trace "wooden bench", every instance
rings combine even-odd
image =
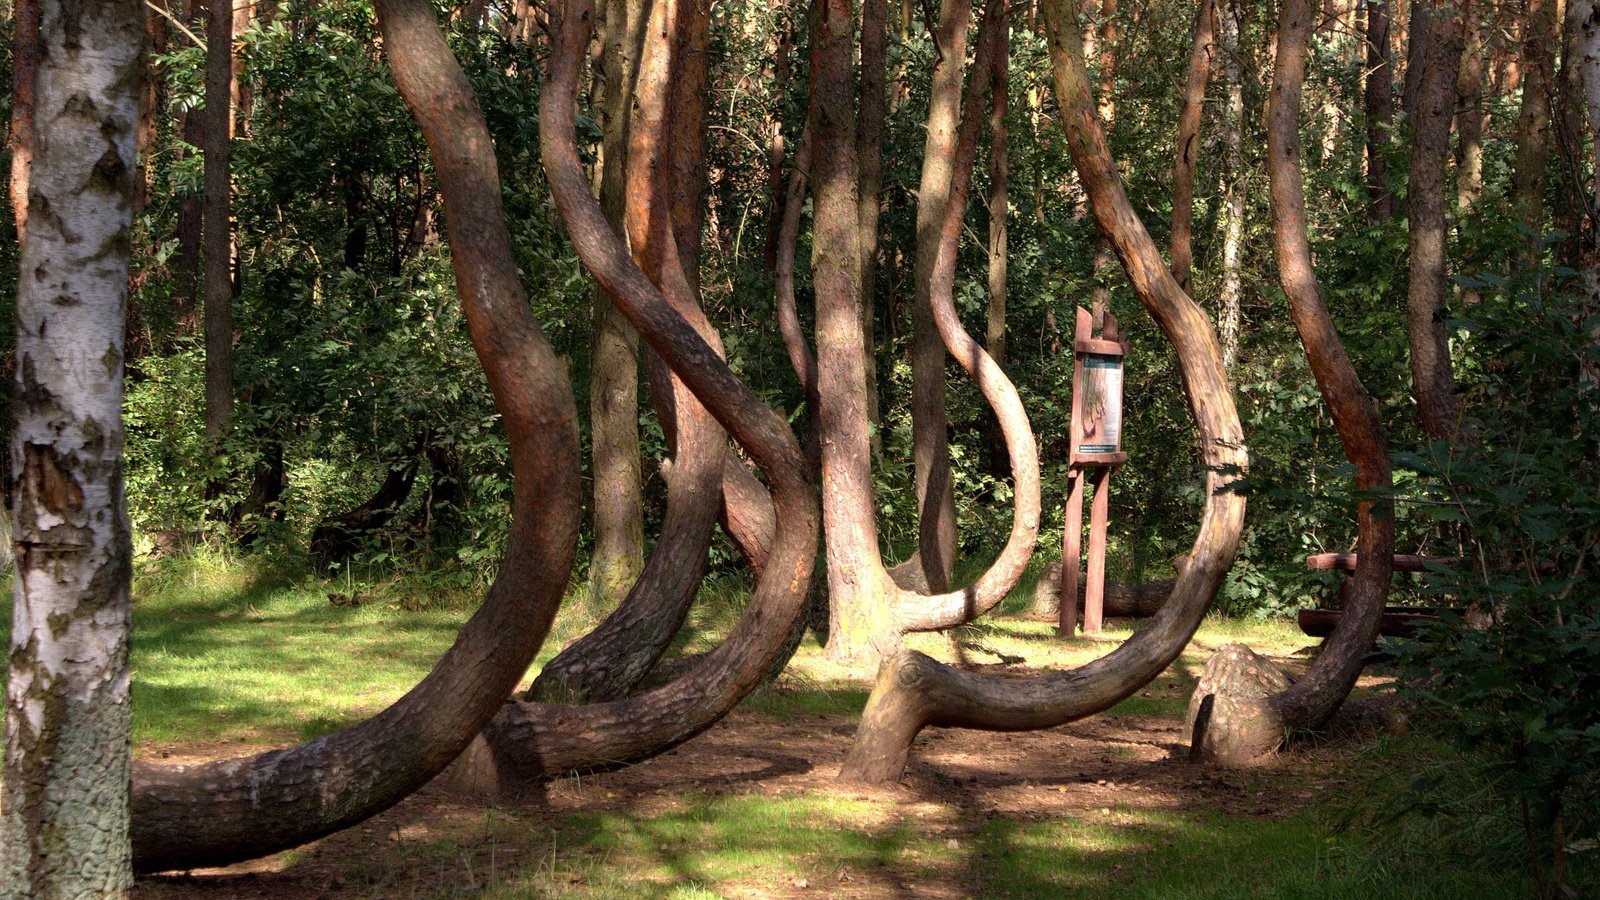
[[[1380,622],[1380,635],[1409,638],[1415,636],[1417,625],[1422,622],[1438,620],[1439,612],[1438,608],[1405,606],[1386,606]],[[1299,611],[1298,624],[1302,631],[1311,637],[1327,637],[1342,619],[1343,609],[1312,609]],[[1459,558],[1395,553],[1393,561],[1394,572],[1429,572],[1434,566],[1458,563]],[[1351,572],[1357,567],[1358,553],[1323,553],[1309,556],[1305,560],[1309,568],[1314,570]],[[1347,582],[1341,586],[1341,596],[1347,586]]]

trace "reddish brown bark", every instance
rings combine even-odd
[[[1383,221],[1394,217],[1396,209],[1386,158],[1393,115],[1393,68],[1391,60],[1390,13],[1388,0],[1369,0],[1366,4],[1365,46],[1366,74],[1364,90],[1364,108],[1366,120],[1366,179],[1371,221]]]
[[[1173,177],[1173,209],[1171,217],[1171,270],[1180,287],[1187,293],[1191,292],[1190,275],[1193,259],[1192,241],[1193,235],[1194,182],[1199,150],[1199,136],[1206,89],[1215,52],[1215,0],[1201,0],[1195,19],[1191,54],[1180,114]]]
[[[212,0],[207,10],[204,125],[204,191],[202,225],[204,288],[205,379],[204,410],[205,435],[212,441],[220,441],[228,429],[233,410],[232,305],[233,298],[230,152],[232,131],[232,59],[233,17],[230,3]]]
[[[582,261],[645,340],[757,462],[770,481],[778,523],[771,556],[748,609],[723,644],[672,683],[621,701],[569,708],[521,702],[506,705],[467,766],[491,766],[493,771],[473,773],[492,778],[524,778],[625,764],[683,742],[716,721],[765,676],[791,643],[808,591],[817,538],[817,511],[805,464],[791,432],[780,416],[760,403],[635,265],[589,192],[575,137],[575,94],[578,70],[591,26],[592,7],[588,0],[573,0],[564,6],[541,102],[541,154],[555,203]]]
[[[894,651],[905,631],[940,629],[963,622],[995,605],[1015,583],[1032,552],[1040,516],[1037,457],[1030,427],[1015,390],[1004,374],[964,331],[947,328],[940,295],[953,289],[955,239],[964,207],[947,206],[956,220],[938,223],[941,231],[952,229],[947,249],[941,236],[930,264],[929,290],[934,328],[957,361],[972,374],[987,402],[995,409],[1007,437],[1015,482],[1014,517],[1007,543],[992,565],[968,588],[928,595],[900,587],[891,580],[879,554],[871,477],[858,306],[859,271],[841,263],[853,259],[859,224],[854,135],[849,115],[849,39],[853,23],[841,19],[849,6],[823,7],[813,37],[813,183],[815,216],[813,281],[816,288],[822,470],[831,608],[829,651],[836,659],[869,662]],[[973,117],[979,117],[986,78],[980,78],[969,93],[967,107]],[[986,17],[984,34],[995,32],[1000,9]],[[992,39],[980,41],[980,54],[997,52]],[[976,71],[987,72],[987,55]],[[970,140],[976,145],[976,120]]]
[[[430,146],[442,196],[455,276],[469,332],[508,432],[515,485],[506,559],[484,602],[428,676],[394,705],[356,726],[298,747],[197,766],[136,765],[133,778],[133,836],[136,868],[147,871],[223,864],[289,848],[349,826],[391,806],[444,769],[488,722],[523,674],[549,627],[574,558],[581,502],[575,405],[563,364],[540,333],[517,275],[500,204],[500,185],[490,137],[465,75],[453,59],[426,0],[380,0],[379,21],[397,83]]]
[[[879,223],[881,208],[883,139],[886,110],[887,0],[862,0],[861,11],[859,109],[856,135],[859,190],[859,219],[858,252],[860,259],[861,310],[868,421],[876,427],[870,439],[874,454],[882,454],[882,440],[876,428],[881,421],[875,341]]]
[[[1282,5],[1268,122],[1268,146],[1273,228],[1280,280],[1318,388],[1332,416],[1346,457],[1357,467],[1356,488],[1365,495],[1358,503],[1359,560],[1347,597],[1345,616],[1302,679],[1287,689],[1263,698],[1201,697],[1201,709],[1227,707],[1231,714],[1196,724],[1192,758],[1243,764],[1277,749],[1286,732],[1317,728],[1337,711],[1357,679],[1378,630],[1391,575],[1394,533],[1391,502],[1381,495],[1392,488],[1387,442],[1375,405],[1352,367],[1319,292],[1308,240],[1300,159],[1299,118],[1305,59],[1316,12],[1309,0],[1287,0]]]
[[[956,149],[971,8],[970,0],[943,0],[932,36],[938,50],[933,68],[921,174],[917,196],[911,344],[913,452],[919,522],[917,565],[931,591],[942,592],[947,588],[954,561],[957,536],[946,404],[945,353],[931,304],[931,285],[952,183],[952,164]]]
[[[990,113],[989,192],[986,204],[988,216],[988,295],[985,348],[998,366],[1005,366],[1007,333],[1008,219],[1010,166],[1007,119],[1009,100],[1009,11],[1001,10],[998,27],[1004,34],[1004,47],[992,54],[988,76],[990,96]],[[991,414],[985,420],[989,457],[989,471],[997,479],[1005,477],[1010,468],[1004,436],[997,419]]]
[[[663,468],[668,485],[667,510],[647,565],[618,608],[593,630],[545,665],[528,696],[564,702],[615,700],[626,696],[647,674],[677,634],[698,591],[721,498],[726,435],[692,394],[652,352],[647,359],[657,409],[673,448],[673,462]],[[707,9],[700,1],[658,0],[651,7],[630,116],[627,158],[626,221],[634,261],[669,302],[720,355],[720,339],[700,308],[698,292],[689,273],[697,267],[699,237],[698,196],[683,180],[696,178],[703,149]]]
[[[1105,140],[1083,63],[1083,47],[1069,0],[1052,0],[1044,9],[1057,96],[1070,148],[1099,225],[1108,236],[1147,310],[1175,346],[1190,407],[1198,425],[1208,482],[1206,510],[1195,545],[1175,584],[1171,600],[1129,640],[1109,655],[1077,670],[1034,679],[991,678],[945,666],[919,653],[904,652],[883,666],[840,778],[877,783],[897,781],[902,775],[914,737],[926,726],[1018,730],[1052,727],[1106,709],[1158,675],[1182,650],[1202,618],[1235,555],[1243,525],[1244,497],[1217,489],[1247,464],[1242,433],[1220,361],[1220,348],[1203,312],[1183,293],[1128,200]]]
[[[1456,88],[1463,45],[1463,17],[1472,15],[1472,3],[1453,0],[1433,0],[1431,35],[1422,71],[1416,74],[1418,89],[1413,125],[1412,155],[1407,192],[1408,238],[1410,254],[1407,317],[1407,329],[1414,394],[1423,428],[1430,440],[1448,440],[1457,433],[1459,412],[1444,320],[1447,285],[1447,239],[1445,161],[1449,153],[1450,124],[1456,108]]]

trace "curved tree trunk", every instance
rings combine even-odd
[[[564,7],[541,103],[541,153],[555,203],[582,261],[645,340],[757,462],[770,481],[777,522],[771,555],[748,609],[723,643],[672,683],[620,701],[568,708],[519,701],[506,704],[465,762],[464,778],[497,783],[626,764],[676,746],[713,724],[768,675],[774,662],[789,651],[808,593],[817,540],[817,510],[804,459],[786,423],[740,382],[716,353],[654,287],[607,224],[587,188],[575,138],[575,88],[592,17],[590,0],[570,0]],[[704,17],[703,5],[688,14]]]
[[[1036,539],[1039,519],[1039,484],[1036,446],[1020,398],[1005,375],[966,333],[947,329],[942,312],[933,321],[953,356],[972,376],[999,419],[1007,439],[1014,481],[1014,516],[1008,542],[989,568],[968,588],[929,595],[899,587],[890,577],[879,554],[867,432],[859,318],[856,312],[858,273],[840,262],[853,258],[858,223],[854,140],[849,119],[850,24],[846,4],[822,6],[813,37],[812,87],[814,226],[814,281],[817,306],[817,343],[824,512],[831,616],[828,651],[838,661],[873,663],[896,650],[904,632],[946,628],[967,621],[999,602],[1025,569]],[[929,291],[933,298],[953,290],[954,236],[947,251],[941,249],[933,265]],[[1000,52],[1005,34],[997,25],[1001,9],[992,8],[981,31],[999,38],[980,42],[978,71],[986,73],[990,53]],[[983,78],[976,82],[966,104],[970,115],[980,114]],[[954,208],[954,227],[958,226],[964,207]]]
[[[942,0],[933,38],[937,49],[932,76],[922,168],[917,196],[911,344],[913,450],[919,523],[917,560],[927,585],[934,592],[946,591],[952,570],[957,536],[946,405],[945,350],[935,323],[930,294],[941,230],[950,201],[953,161],[962,104],[962,83],[966,60],[966,41],[971,15],[971,0]]]
[[[1206,89],[1215,52],[1215,0],[1201,0],[1195,19],[1192,48],[1179,123],[1173,178],[1173,209],[1171,217],[1171,270],[1181,289],[1192,294],[1190,280],[1193,258],[1193,228],[1194,182],[1199,150],[1199,136]]]
[[[1227,764],[1245,764],[1276,750],[1287,732],[1317,728],[1335,713],[1354,685],[1378,631],[1392,573],[1394,532],[1391,502],[1382,495],[1392,488],[1388,446],[1375,406],[1351,365],[1320,295],[1309,249],[1300,162],[1299,113],[1306,52],[1315,14],[1310,0],[1288,0],[1282,6],[1268,123],[1268,151],[1274,236],[1281,282],[1312,371],[1338,431],[1345,455],[1357,468],[1356,487],[1365,497],[1358,501],[1359,560],[1350,584],[1343,618],[1306,674],[1290,688],[1263,698],[1202,696],[1200,708],[1211,708],[1212,714],[1194,730],[1192,757]],[[1439,41],[1442,21],[1435,17],[1433,40]]]
[[[1459,412],[1444,320],[1447,285],[1447,243],[1445,159],[1449,152],[1450,123],[1456,108],[1456,89],[1463,44],[1463,20],[1473,12],[1469,1],[1458,6],[1454,0],[1434,0],[1430,38],[1421,73],[1416,73],[1418,93],[1413,125],[1413,148],[1407,193],[1410,259],[1407,316],[1407,329],[1414,393],[1423,429],[1431,440],[1449,440],[1457,433]]]
[[[628,695],[649,672],[677,634],[698,591],[720,507],[726,433],[653,352],[647,357],[659,416],[675,449],[673,463],[663,467],[668,486],[667,512],[644,572],[614,613],[544,666],[528,695],[529,699],[570,703],[616,700]],[[698,217],[688,211],[689,197],[674,190],[693,177],[702,153],[703,106],[692,100],[705,95],[705,46],[709,34],[695,4],[662,1],[652,4],[632,106],[627,179],[627,228],[635,261],[670,304],[721,354],[720,339],[700,308],[698,293],[687,273],[698,264],[698,246],[686,253],[688,240],[699,241]]]
[[[37,149],[28,190],[35,208],[21,258],[16,314],[17,392],[10,451],[17,466],[14,503],[17,558],[5,706],[3,797],[0,804],[0,895],[8,898],[125,896],[131,885],[128,778],[131,735],[129,672],[131,545],[124,497],[123,356],[137,118],[144,56],[144,10],[138,2],[118,0],[80,6],[44,0],[32,10],[36,79],[20,91],[36,102],[37,121],[22,143]]]
[[[147,871],[223,864],[285,849],[342,829],[392,806],[447,766],[496,713],[523,674],[546,633],[567,582],[575,551],[581,503],[575,405],[563,364],[540,333],[518,278],[500,205],[500,185],[491,140],[467,80],[439,32],[431,5],[421,0],[379,0],[379,22],[397,83],[429,144],[442,195],[455,275],[468,329],[509,435],[515,484],[506,558],[481,607],[426,678],[388,709],[349,729],[297,747],[196,766],[134,766],[133,836],[136,868]]]
[[[1173,588],[1172,599],[1129,640],[1108,656],[1073,671],[1034,679],[993,678],[951,668],[916,652],[903,652],[882,668],[840,778],[871,783],[893,782],[902,777],[913,739],[927,726],[1022,730],[1051,727],[1107,709],[1153,679],[1177,657],[1199,624],[1236,554],[1243,523],[1244,497],[1218,489],[1248,464],[1242,433],[1222,366],[1218,344],[1203,311],[1181,290],[1127,198],[1100,125],[1083,63],[1083,48],[1069,0],[1055,0],[1045,5],[1045,20],[1057,94],[1072,155],[1102,231],[1106,233],[1145,306],[1175,347],[1191,411],[1199,428],[1201,453],[1208,474],[1206,511],[1195,544]]]

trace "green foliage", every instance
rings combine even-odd
[[[1600,349],[1593,337],[1600,322],[1579,283],[1537,274],[1465,280],[1484,297],[1458,321],[1483,369],[1466,396],[1466,439],[1456,445],[1436,443],[1400,458],[1421,476],[1414,503],[1443,528],[1462,535],[1464,564],[1434,575],[1434,589],[1474,610],[1473,621],[1451,615],[1414,657],[1408,681],[1430,715],[1431,726],[1469,755],[1483,784],[1515,810],[1527,837],[1524,858],[1533,868],[1543,895],[1559,896],[1569,868],[1586,864],[1589,878],[1599,878],[1600,809],[1592,802],[1600,787],[1600,640],[1600,590],[1591,574],[1600,556],[1600,388],[1579,373],[1600,363]]]

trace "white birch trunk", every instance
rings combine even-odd
[[[28,240],[23,252],[17,304],[16,411],[12,442],[15,489],[16,582],[6,712],[3,811],[0,815],[0,898],[125,896],[131,884],[128,800],[130,735],[128,668],[130,545],[123,493],[122,363],[137,118],[145,34],[143,5],[136,0],[112,0],[67,6],[58,0],[43,0]]]

